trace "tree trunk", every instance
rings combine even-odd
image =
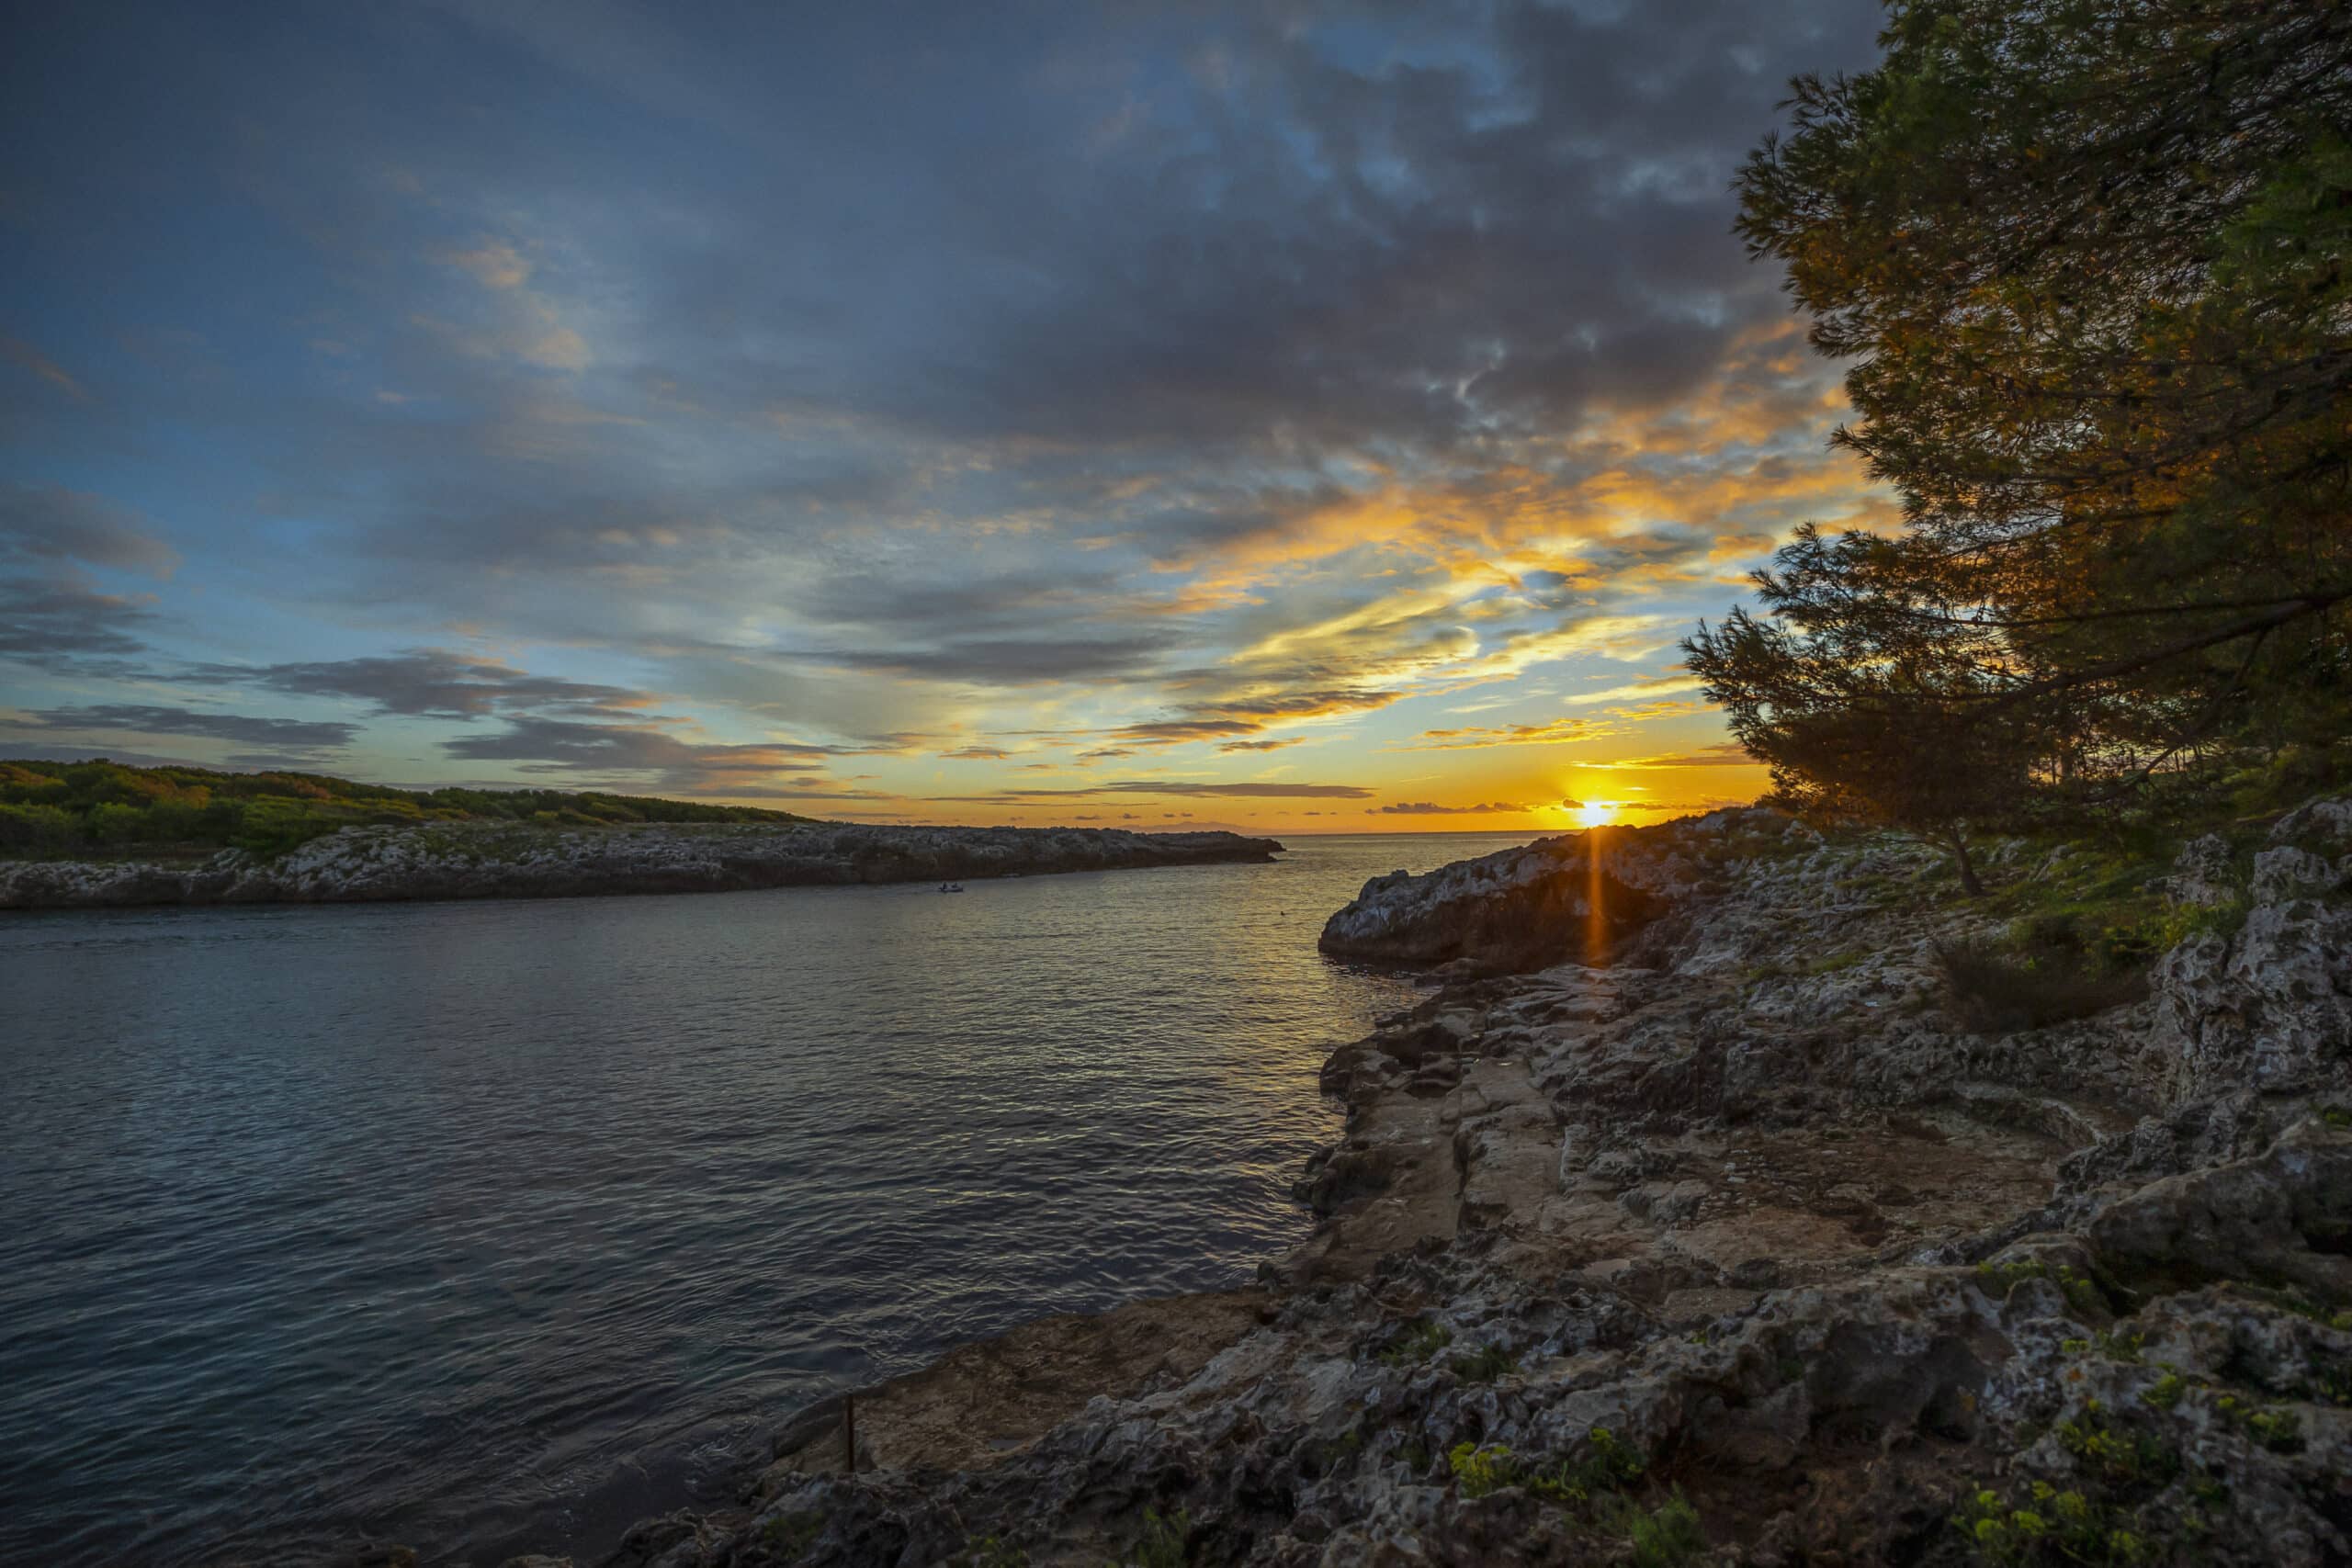
[[[1964,894],[1971,897],[1983,897],[1984,890],[1973,866],[1962,833],[1956,828],[1949,832],[1948,841],[1954,854],[1956,865]]]

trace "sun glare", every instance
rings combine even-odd
[[[1576,813],[1580,826],[1589,829],[1612,824],[1615,820],[1619,807],[1616,803],[1604,801],[1589,801],[1577,807]]]

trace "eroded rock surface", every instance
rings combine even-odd
[[[2282,855],[2249,867],[2196,856],[2199,908],[2246,907],[2244,920],[2165,954],[2148,1000],[2052,1028],[1996,1038],[1963,1033],[1942,1009],[1932,944],[1970,935],[1980,914],[1922,890],[1932,857],[1886,839],[1829,842],[1788,819],[1740,812],[1622,837],[1602,868],[1657,901],[1613,940],[1611,967],[1570,959],[1515,976],[1457,979],[1331,1056],[1322,1079],[1349,1122],[1299,1183],[1321,1223],[1254,1295],[1196,1298],[1038,1325],[873,1393],[860,1466],[849,1471],[820,1418],[729,1511],[649,1522],[613,1561],[639,1565],[1195,1562],[1216,1564],[2211,1562],[2312,1567],[2352,1561],[2352,1112],[2340,854],[2352,848],[2352,811],[2312,808],[2281,824]],[[1446,961],[1496,953],[1475,887],[1505,911],[1578,917],[1542,879],[1589,877],[1590,847],[1528,852],[1367,890],[1357,927]]]
[[[1370,880],[1354,900],[1329,919],[1317,944],[1332,956],[1425,968],[1454,964],[1464,973],[1501,974],[1536,969],[1568,960],[1597,962],[1691,889],[1698,872],[1677,840],[1606,828],[1566,835],[1448,865],[1419,876],[1401,871]],[[1781,828],[1788,819],[1770,813],[1744,813],[1740,816]]]
[[[345,829],[268,860],[231,850],[192,868],[135,863],[0,862],[0,909],[273,902],[331,902],[723,891],[766,887],[981,879],[1009,875],[1272,860],[1280,843],[1226,832],[1139,833],[1117,829],[909,828],[838,824],[695,824],[566,829],[530,826],[449,824]]]

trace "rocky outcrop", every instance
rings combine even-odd
[[[231,850],[190,868],[139,863],[0,862],[0,909],[276,902],[332,902],[722,891],[782,886],[969,880],[1015,875],[1272,860],[1279,842],[1223,832],[1140,833],[1115,829],[906,828],[834,824],[783,826],[725,824],[559,829],[495,824],[346,829],[268,860]]]
[[[1517,973],[1566,962],[1601,963],[1630,936],[1692,891],[1700,874],[1685,840],[1755,832],[1784,834],[1792,819],[1769,811],[1719,813],[1676,826],[1676,831],[1593,829],[1454,863],[1419,876],[1400,871],[1368,881],[1357,898],[1329,918],[1317,942],[1320,951],[1336,957],[1419,968],[1453,965],[1459,975]]]
[[[1263,1294],[1192,1298],[1094,1320],[1054,1320],[862,1396],[854,1464],[820,1416],[729,1508],[649,1522],[614,1557],[615,1568],[1145,1562],[1279,1565],[1623,1563],[2345,1563],[2352,1548],[2352,1100],[2337,925],[2348,903],[2328,840],[2352,812],[2298,812],[2273,844],[2317,861],[2198,856],[2198,902],[2217,922],[2165,956],[2150,999],[2052,1027],[1999,1038],[1963,1032],[1943,1010],[1934,944],[1981,933],[1986,917],[1946,895],[1934,857],[1886,838],[1829,840],[1781,818],[1739,812],[1621,837],[1599,868],[1657,902],[1612,943],[1615,962],[1455,979],[1331,1056],[1322,1078],[1348,1122],[1299,1183],[1319,1221],[1308,1243],[1267,1269]],[[1593,871],[1593,846],[1561,841],[1367,890],[1346,931],[1475,967],[1524,950],[1474,889],[1504,909],[1577,918],[1544,885]]]
[[[2175,1097],[2189,1100],[2235,1093],[2293,1094],[2343,1087],[2352,1077],[2352,901],[2339,896],[2352,886],[2352,814],[2325,800],[2302,808],[2278,822],[2243,884],[2199,874],[2197,902],[2209,904],[2245,901],[2252,905],[2236,931],[2199,933],[2165,955],[2155,969],[2159,1046],[2173,1056]]]

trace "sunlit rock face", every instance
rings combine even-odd
[[[1565,962],[1604,964],[1624,941],[1678,904],[1702,892],[1702,877],[1690,851],[1730,832],[1784,829],[1790,819],[1770,812],[1744,808],[1646,829],[1593,829],[1451,864],[1418,877],[1400,871],[1368,882],[1357,898],[1329,919],[1317,944],[1332,956],[1416,967],[1459,964],[1459,972],[1493,975],[1526,972]]]

